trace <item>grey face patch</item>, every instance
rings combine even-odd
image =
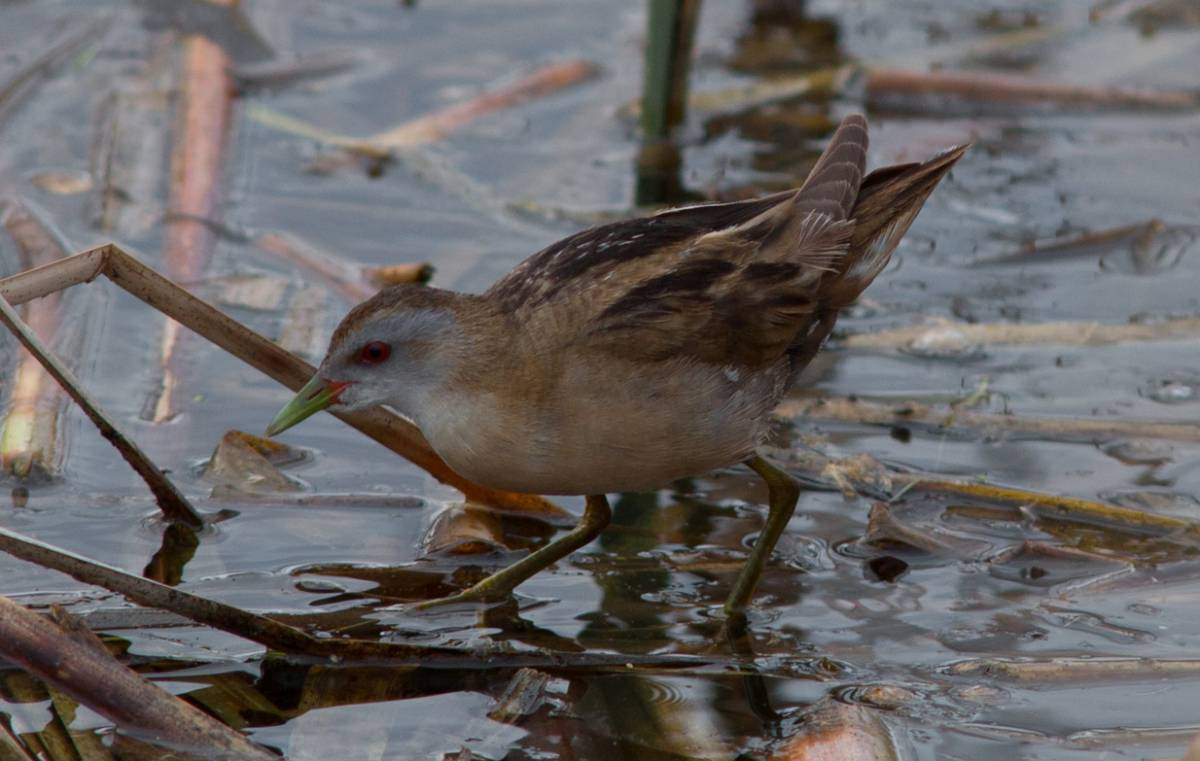
[[[421,403],[421,395],[443,382],[452,362],[452,352],[438,350],[458,338],[459,329],[456,318],[449,310],[435,307],[402,310],[370,320],[363,320],[342,335],[337,347],[323,360],[319,373],[323,378],[351,383],[341,396],[341,409],[351,410],[386,403],[406,414]],[[363,363],[360,358],[363,346],[374,341],[386,342],[390,347],[390,354],[386,360],[376,363]]]

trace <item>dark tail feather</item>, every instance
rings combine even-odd
[[[829,289],[829,306],[836,310],[848,305],[865,289],[886,265],[892,252],[917,216],[928,196],[970,146],[964,143],[925,162],[895,165],[879,169],[869,174],[862,183],[850,215],[854,225],[844,269]]]
[[[795,197],[795,207],[799,213],[815,212],[827,214],[835,221],[848,219],[863,182],[868,144],[868,129],[866,120],[862,115],[854,114],[844,118],[828,145]]]

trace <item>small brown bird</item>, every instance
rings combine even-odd
[[[404,284],[388,288],[353,309],[338,326],[317,374],[276,417],[267,430],[271,436],[330,406],[351,410],[384,403],[416,423],[439,455],[458,473],[484,486],[525,493],[587,495],[586,508],[578,528],[445,602],[502,598],[530,576],[593,540],[611,519],[606,493],[658,489],[675,480],[744,462],[768,483],[770,504],[766,524],[724,607],[732,615],[746,607],[767,558],[794,511],[800,493],[796,481],[755,454],[770,413],[826,339],[839,314],[876,278],[929,195],[967,148],[961,145],[928,161],[890,166],[864,176],[868,140],[866,120],[858,115],[845,118],[802,187],[756,200],[686,207],[581,231],[533,255],[480,296]]]

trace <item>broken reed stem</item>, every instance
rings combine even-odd
[[[203,336],[214,344],[293,390],[299,390],[315,371],[313,367],[194,296],[111,243],[47,265],[0,280],[0,296],[16,304],[104,275],[128,292],[169,317]],[[562,509],[538,496],[517,494],[479,486],[457,474],[435,453],[415,426],[397,415],[378,407],[360,412],[334,414],[352,426],[428,472],[437,479],[462,491],[469,499],[521,514],[560,518],[568,514]]]
[[[195,527],[203,526],[203,520],[185,498],[134,442],[121,433],[114,423],[90,398],[70,371],[55,357],[47,351],[38,338],[21,319],[7,299],[0,298],[0,320],[38,361],[45,370],[80,407],[99,430],[102,436],[109,441],[147,484],[166,518],[171,521],[180,521]]]
[[[817,397],[819,398],[785,400],[777,410],[777,414],[794,419],[825,420],[872,425],[903,426],[921,426],[940,429],[977,431],[987,435],[1003,433],[1035,435],[1051,439],[1096,442],[1125,437],[1200,442],[1200,424],[1069,417],[1041,417],[985,413],[947,406],[934,406],[916,402],[884,403],[841,397]]]
[[[278,761],[278,756],[253,743],[244,736],[182,699],[153,684],[117,661],[89,631],[66,629],[4,597],[0,597],[0,654],[67,695],[141,738],[170,747],[202,752],[205,756],[254,761]]]
[[[1121,324],[1108,324],[1091,321],[1070,321],[1035,324],[967,323],[946,320],[930,325],[896,329],[845,337],[838,343],[845,348],[898,350],[905,349],[927,336],[953,331],[961,334],[963,342],[982,345],[1005,344],[1029,345],[1042,344],[1060,344],[1074,346],[1092,346],[1124,342],[1193,339],[1200,334],[1200,317],[1179,317],[1152,321]]]

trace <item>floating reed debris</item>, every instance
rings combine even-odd
[[[1161,219],[1153,218],[1144,222],[1031,242],[1022,246],[1014,252],[977,260],[970,265],[976,267],[1004,264],[1027,264],[1056,260],[1070,256],[1086,256],[1122,245],[1144,248],[1167,227]]]
[[[64,396],[30,352],[21,350],[9,375],[11,383],[0,441],[0,464],[5,472],[18,478],[54,478],[60,473],[66,445],[60,418],[65,405]],[[87,305],[82,293],[70,298],[59,292],[23,306],[21,316],[34,332],[55,343],[60,352],[69,357],[78,357],[84,344],[86,328],[92,324],[91,320],[78,318]],[[15,243],[23,266],[31,268],[68,256],[68,250],[60,235],[46,224],[23,201],[11,200],[0,201],[0,223]],[[68,319],[69,312],[74,312],[76,319]]]
[[[689,100],[690,107],[704,113],[735,113],[805,98],[861,93],[869,103],[912,110],[929,111],[1008,108],[1023,106],[1086,109],[1153,109],[1171,111],[1200,108],[1200,100],[1195,93],[1184,91],[1155,91],[1114,87],[1093,87],[1046,81],[1030,77],[974,71],[919,71],[861,64],[850,64],[798,75],[773,78],[734,88],[696,92]]]
[[[1059,107],[1188,110],[1200,106],[1196,94],[1189,92],[1154,91],[1116,87],[1093,87],[1046,81],[1031,77],[975,71],[948,72],[944,71],[929,72],[871,68],[865,72],[864,86],[868,102],[919,103],[929,98],[946,99],[993,108],[1024,104],[1047,104]]]
[[[859,398],[825,396],[784,400],[776,414],[793,419],[824,420],[871,425],[902,426],[969,432],[982,436],[1016,435],[1035,436],[1049,440],[1097,443],[1116,438],[1137,438],[1200,442],[1200,424],[1097,418],[1065,417],[1044,417],[1014,414],[985,413],[948,405],[932,405],[911,401],[882,403]]]
[[[0,596],[0,653],[34,675],[138,737],[166,747],[189,749],[206,757],[232,758],[249,761],[277,761],[278,757],[184,700],[151,683],[113,658],[95,635],[60,612],[56,614],[58,624]]]
[[[367,267],[347,262],[293,235],[279,232],[269,232],[257,237],[256,243],[259,248],[273,254],[303,270],[307,274],[326,283],[343,298],[352,303],[357,303],[368,298],[384,286],[401,283],[425,283],[433,276],[433,266],[428,263],[417,263],[393,265],[384,267]]]
[[[508,84],[489,89],[466,101],[447,107],[376,134],[366,139],[369,144],[391,150],[440,141],[453,132],[486,115],[555,93],[593,78],[598,72],[596,65],[584,60],[568,60],[544,65]]]
[[[272,128],[341,148],[373,161],[389,158],[396,150],[440,141],[453,132],[486,115],[549,95],[592,78],[597,74],[597,67],[588,61],[573,60],[545,65],[507,85],[497,87],[461,103],[439,110],[363,139],[336,134],[293,117],[260,107],[253,107],[246,112],[250,118]]]
[[[1090,321],[1069,321],[1034,324],[982,323],[977,324],[938,319],[934,324],[848,336],[840,342],[843,347],[861,349],[908,350],[915,346],[936,344],[947,340],[957,345],[978,345],[1009,344],[1020,345],[1059,344],[1071,346],[1092,346],[1126,342],[1190,339],[1200,335],[1200,317],[1171,317],[1162,319],[1113,324]]]
[[[216,242],[214,226],[218,211],[225,150],[229,130],[234,89],[229,73],[231,60],[222,47],[203,35],[187,34],[182,43],[182,82],[172,150],[163,264],[167,276],[179,282],[193,283],[202,278],[208,268]],[[178,347],[179,324],[169,320],[164,325],[160,343],[160,379],[143,406],[142,418],[157,423],[167,421],[178,412],[175,396],[182,374]],[[233,0],[215,0],[219,5],[234,6]]]
[[[134,296],[233,355],[293,390],[297,390],[316,372],[313,367],[227,316],[148,267],[113,244],[107,244],[44,266],[0,280],[0,297],[17,304],[105,276]],[[336,415],[358,430],[421,467],[437,479],[462,491],[468,498],[503,510],[555,519],[567,515],[562,509],[538,496],[517,494],[478,486],[452,471],[432,449],[415,426],[402,418],[381,408]]]
[[[1200,677],[1200,659],[1169,659],[1087,656],[1043,659],[980,658],[957,661],[944,666],[939,670],[951,676],[983,677],[1023,682],[1052,683],[1066,683],[1086,681],[1118,681],[1157,680],[1167,677]]]

